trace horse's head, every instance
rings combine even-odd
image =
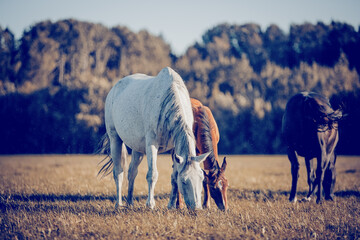
[[[209,153],[206,153],[199,156],[182,156],[175,154],[175,165],[178,171],[177,182],[180,192],[184,197],[185,202],[188,208],[193,209],[201,209],[201,199],[202,183],[204,179],[204,175],[202,170],[200,166],[200,163],[205,160]]]
[[[227,165],[226,158],[225,156],[221,167],[218,172],[213,174],[209,173],[207,175],[204,171],[205,179],[208,184],[211,197],[213,198],[216,204],[220,210],[226,210],[228,209],[227,200],[227,195],[228,181],[225,176],[225,170]]]

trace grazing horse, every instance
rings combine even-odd
[[[221,167],[219,166],[218,151],[217,146],[220,137],[218,127],[210,109],[199,101],[195,99],[191,98],[191,102],[194,119],[193,131],[196,139],[196,149],[198,155],[208,152],[211,152],[204,162],[204,172],[205,178],[203,183],[204,191],[204,198],[203,207],[210,208],[209,194],[213,199],[220,210],[228,210],[227,196],[228,181],[225,176],[225,171],[227,163],[225,157]],[[179,193],[178,198],[178,204],[180,208],[182,204]]]
[[[184,196],[186,205],[191,209],[201,209],[201,186],[204,176],[199,164],[206,159],[208,154],[196,156],[195,138],[192,131],[193,117],[189,94],[181,77],[171,68],[163,68],[156,77],[139,74],[130,75],[122,79],[110,90],[105,103],[105,114],[106,136],[109,140],[110,154],[109,159],[98,173],[106,173],[113,166],[113,173],[117,191],[116,206],[122,206],[121,190],[126,159],[126,149],[125,145],[132,149],[132,159],[129,166],[128,175],[129,186],[127,199],[129,204],[133,206],[133,194],[134,182],[138,171],[138,167],[145,153],[147,157],[148,169],[146,177],[148,184],[148,197],[145,205],[151,208],[155,207],[154,190],[158,178],[157,163],[157,154],[174,149],[175,161],[173,174],[181,192]]]
[[[328,99],[316,93],[302,92],[292,97],[288,102],[286,106],[285,113],[283,117],[282,128],[283,135],[288,147],[287,152],[291,164],[292,184],[289,201],[296,202],[296,194],[299,166],[298,155],[304,157],[306,165],[308,178],[309,192],[305,200],[310,200],[313,193],[317,190],[317,203],[321,203],[322,193],[322,186],[324,190],[326,200],[333,200],[333,192],[336,178],[335,163],[336,161],[335,148],[338,141],[338,122],[342,116],[341,110],[334,111],[331,106]],[[313,164],[313,158],[317,158],[317,168],[315,174]]]

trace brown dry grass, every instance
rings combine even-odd
[[[156,210],[150,210],[145,207],[147,192],[147,184],[145,178],[147,168],[145,159],[140,166],[134,193],[136,197],[134,208],[114,211],[115,187],[111,176],[101,179],[97,177],[99,156],[73,155],[47,155],[43,156],[0,156],[0,239],[41,239],[45,238],[56,239],[150,239],[257,239],[261,238],[280,239],[358,239],[360,235],[360,157],[339,157],[337,164],[336,202],[326,202],[318,206],[315,202],[291,204],[287,201],[290,187],[290,164],[285,156],[228,156],[227,176],[230,182],[229,195],[229,211],[225,213],[214,208],[193,213],[186,210],[170,210],[166,208],[170,190],[171,159],[163,154],[158,161],[159,179],[156,188]],[[302,159],[299,183],[299,198],[305,196],[307,189],[304,161]],[[126,193],[127,188],[126,183],[122,192]]]

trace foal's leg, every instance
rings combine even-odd
[[[299,172],[299,164],[297,156],[294,150],[290,148],[288,148],[288,157],[290,161],[291,165],[292,183],[292,185],[289,200],[291,202],[296,202],[297,200],[296,195],[298,176],[299,178],[298,170]]]
[[[179,190],[178,191],[177,199],[176,203],[176,207],[179,209],[183,209],[184,207],[184,201],[182,196]]]
[[[157,163],[157,154],[158,150],[156,146],[152,144],[147,144],[146,148],[146,152],[148,165],[148,170],[146,178],[148,182],[148,198],[146,204],[146,205],[152,209],[155,207],[154,192],[155,186],[158,178]],[[148,141],[146,142],[150,142],[152,141]]]
[[[333,193],[336,180],[336,170],[335,166],[336,160],[336,156],[334,153],[331,157],[329,164],[326,170],[325,169],[325,174],[323,184],[325,196],[326,201],[327,200],[334,200],[333,197],[334,197],[334,193]]]
[[[143,159],[143,154],[135,151],[133,149],[132,154],[132,158],[131,162],[129,166],[128,175],[128,193],[127,200],[129,205],[133,205],[133,198],[134,182],[138,172],[138,167],[141,162]]]
[[[203,208],[208,208],[209,210],[210,206],[210,192],[208,183],[206,177],[205,178],[203,182],[204,196],[203,204]]]
[[[309,189],[307,197],[305,199],[306,201],[310,201],[312,195],[315,190],[314,187],[315,187],[314,183],[315,179],[315,173],[313,163],[313,159],[311,158],[305,158],[305,160],[307,172],[308,181]]]
[[[125,146],[122,141],[118,136],[109,136],[110,140],[110,145],[111,155],[113,162],[114,166],[113,170],[113,174],[116,187],[117,198],[116,199],[116,203],[115,208],[119,207],[123,205],[122,200],[122,192],[121,194],[123,179],[124,171],[124,167],[126,160],[127,151]]]

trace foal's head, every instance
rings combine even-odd
[[[221,167],[220,169],[218,162],[216,161],[219,170],[216,172],[206,174],[204,170],[205,180],[209,187],[210,194],[211,196],[214,200],[219,209],[223,210],[227,210],[228,209],[227,200],[227,195],[228,181],[225,176],[225,172],[227,164],[226,160],[225,156]]]

